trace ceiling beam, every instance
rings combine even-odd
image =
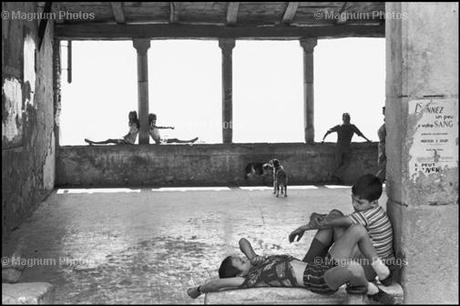
[[[44,38],[48,22],[47,18],[42,18],[44,19],[41,19],[39,24],[38,35],[39,45],[38,49],[41,50],[42,43]],[[43,10],[43,15],[45,16],[52,12],[52,2],[45,2],[45,4]]]
[[[118,24],[124,24],[126,21],[125,16],[122,5],[122,2],[110,2],[110,3],[115,20]]]
[[[228,4],[226,18],[226,24],[229,25],[234,25],[237,23],[237,19],[239,6],[239,2],[229,2]]]
[[[53,20],[55,24],[58,23],[62,23],[64,22],[63,18],[60,18],[59,13],[66,10],[61,6],[60,2],[54,2],[52,6],[52,10],[55,15],[57,16],[56,19]]]
[[[64,40],[130,40],[136,38],[167,39],[216,39],[223,38],[246,39],[265,39],[288,40],[298,39],[306,37],[331,38],[354,37],[385,37],[385,25],[380,24],[336,25],[330,25],[306,27],[284,26],[261,27],[251,26],[238,26],[232,27],[203,25],[159,24],[145,24],[141,25],[137,24],[96,24],[67,24],[55,25],[55,37]]]
[[[178,22],[178,16],[177,3],[173,2],[169,2],[170,7],[170,11],[169,22],[173,24]]]
[[[299,3],[300,2],[288,2],[288,4],[283,15],[282,19],[282,23],[287,24],[293,23],[292,22],[295,16]]]

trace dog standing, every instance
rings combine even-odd
[[[275,159],[273,159],[264,165],[264,167],[269,168],[271,168],[273,172],[273,184],[274,190],[273,192],[278,198],[280,193],[280,188],[281,190],[281,194],[284,194],[285,197],[287,197],[287,185],[288,179],[287,174],[283,167],[280,164],[279,160]]]

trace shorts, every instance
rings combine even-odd
[[[324,274],[330,269],[337,266],[337,264],[328,253],[325,259],[318,263],[308,263],[303,275],[304,287],[309,290],[315,293],[324,294],[330,294],[334,293],[339,289],[331,289],[327,284],[324,278]]]

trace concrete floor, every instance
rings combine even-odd
[[[314,233],[308,231],[301,242],[290,244],[287,239],[289,233],[304,222],[312,212],[327,212],[335,207],[346,213],[351,213],[350,186],[290,186],[289,198],[274,198],[269,187],[239,188],[195,188],[103,190],[56,190],[20,228],[13,232],[10,241],[3,246],[2,256],[10,256],[14,252],[19,252],[29,265],[20,281],[25,282],[39,281],[52,283],[56,288],[55,303],[148,303],[201,304],[205,301],[203,297],[193,300],[186,295],[186,288],[199,284],[211,277],[217,277],[217,269],[223,257],[238,252],[238,239],[244,236],[253,244],[255,251],[261,254],[289,254],[299,258],[303,257]],[[385,193],[380,202],[385,208],[386,198]]]

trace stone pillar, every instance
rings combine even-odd
[[[232,51],[235,45],[235,39],[219,39],[219,46],[222,51],[222,120],[223,142],[224,144],[228,143],[232,143],[232,124],[233,126],[232,117]]]
[[[305,143],[314,143],[314,76],[314,48],[317,44],[317,38],[308,38],[306,39],[301,39],[299,44],[303,47],[304,77],[304,123]]]
[[[138,116],[140,123],[139,140],[139,144],[149,144],[149,127],[148,120],[149,108],[148,85],[148,57],[147,52],[150,46],[150,39],[133,39],[133,45],[137,52],[137,61],[138,83]]]
[[[392,222],[395,240],[395,252],[406,260],[400,279],[404,290],[405,303],[412,304],[424,303],[429,304],[458,304],[458,116],[458,3],[434,3],[386,2],[386,120],[387,188],[388,198],[387,209]]]

